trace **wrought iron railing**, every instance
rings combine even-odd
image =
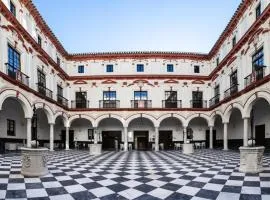
[[[71,101],[71,107],[72,109],[76,109],[89,108],[89,100],[73,100],[75,101]]]
[[[150,100],[131,100],[131,108],[151,108],[152,106],[152,101]]]
[[[191,100],[190,103],[191,108],[207,108],[207,101],[205,100]]]
[[[58,94],[57,97],[57,102],[66,107],[68,107],[68,100],[61,95]]]
[[[120,101],[118,100],[100,100],[99,103],[99,108],[119,108],[120,106]]]
[[[20,70],[16,68],[8,63],[6,63],[6,65],[7,75],[13,79],[17,80],[18,81],[27,86],[29,86],[29,76],[28,76],[20,71]]]
[[[253,83],[262,79],[265,77],[265,69],[266,68],[262,67],[258,69],[253,71],[253,72],[246,77],[245,76],[244,81],[245,87],[247,87]]]
[[[182,101],[180,100],[162,100],[162,108],[182,108]]]
[[[53,95],[53,93],[50,89],[46,88],[43,84],[39,83],[37,83],[37,91],[42,95],[52,99],[53,97],[52,93]]]
[[[209,107],[211,107],[219,103],[220,99],[220,94],[217,94],[217,95],[210,99],[209,102]]]
[[[229,89],[225,90],[224,94],[224,98],[227,98],[233,95],[238,92],[238,84],[234,84],[236,85],[232,85]]]

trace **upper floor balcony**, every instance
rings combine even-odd
[[[207,101],[205,100],[191,100],[190,103],[190,107],[193,108],[207,108]]]
[[[47,87],[40,83],[37,83],[37,89],[38,93],[42,95],[51,99],[53,99],[53,93],[50,89],[46,88]]]
[[[229,89],[225,90],[224,95],[224,99],[230,97],[238,92],[238,85],[240,84],[236,84],[232,85]]]
[[[255,70],[250,74],[246,77],[245,76],[244,81],[245,87],[247,87],[252,84],[264,78],[265,76],[265,68],[263,67],[261,67]]]
[[[182,101],[180,100],[162,100],[162,108],[182,108]]]
[[[18,81],[23,84],[27,86],[29,86],[29,77],[25,74],[23,73],[18,69],[8,63],[6,63],[6,71],[8,72],[6,72],[8,76],[17,81]]]
[[[131,100],[131,108],[151,108],[152,106],[152,101],[150,100]]]
[[[120,101],[118,100],[100,100],[99,103],[99,108],[110,108],[108,109],[119,108],[120,106]]]
[[[211,107],[219,103],[220,101],[220,94],[217,94],[217,95],[210,99],[209,102],[209,107]]]
[[[71,108],[74,109],[84,109],[89,108],[89,100],[74,100],[72,101],[71,102]]]
[[[59,94],[57,94],[57,102],[65,107],[68,107],[68,100],[61,95]]]

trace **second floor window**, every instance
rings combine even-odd
[[[12,46],[8,45],[8,63],[12,68],[20,70],[20,55]]]
[[[86,108],[87,104],[87,92],[76,92],[76,108]]]
[[[144,65],[142,64],[137,64],[137,72],[144,72]]]
[[[42,45],[42,40],[40,36],[38,34],[38,43],[41,48]]]
[[[194,67],[194,73],[200,73],[200,66],[196,65]]]
[[[252,62],[253,70],[255,70],[264,66],[264,53],[263,48],[259,49],[252,57]]]
[[[16,18],[16,8],[13,2],[11,0],[10,2],[10,11]]]
[[[202,108],[203,106],[203,92],[201,91],[193,91],[192,94],[192,107],[195,108]]]
[[[220,93],[220,86],[218,85],[216,85],[214,89],[214,95],[215,97],[219,95]]]
[[[168,64],[167,67],[167,72],[174,72],[174,66],[172,64]]]
[[[256,8],[255,13],[256,11],[256,19],[258,19],[260,17],[261,13],[261,4],[260,2]]]
[[[78,65],[78,73],[84,73],[84,65],[80,65],[79,67]]]
[[[15,136],[15,120],[7,119],[7,136]]]
[[[104,91],[103,94],[103,100],[116,100],[116,91]]]
[[[63,88],[59,85],[57,85],[57,95],[63,97]]]
[[[236,86],[238,84],[237,71],[236,69],[233,73],[232,71],[232,74],[230,76],[230,82],[231,86]]]
[[[147,100],[148,98],[148,96],[147,91],[134,91],[134,100]]]
[[[113,65],[107,65],[106,68],[106,72],[113,72],[114,70],[113,69]]]

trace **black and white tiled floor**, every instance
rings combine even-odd
[[[118,152],[105,152],[100,156],[89,156],[88,151],[56,151],[49,154],[49,165],[50,174],[40,178],[31,178],[23,177],[20,173],[21,163],[19,154],[12,154],[0,155],[0,199],[41,199],[64,200],[75,199],[80,200],[89,199],[116,200],[133,199],[148,200],[157,199],[180,200],[197,200],[208,199],[229,200],[244,199],[242,200],[255,199],[270,200],[270,155],[265,155],[264,160],[265,172],[258,174],[246,174],[238,172],[239,160],[239,153],[231,151],[226,152],[219,150],[201,150],[197,151],[192,155],[184,155],[177,151],[164,151],[156,152],[146,151]]]

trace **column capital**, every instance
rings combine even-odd
[[[55,123],[49,123],[49,125],[55,125]]]
[[[207,127],[212,128],[214,127],[214,125],[210,125]]]
[[[159,129],[160,127],[159,126],[155,126],[155,129]]]
[[[245,120],[246,119],[250,119],[250,117],[244,117],[241,119]]]

